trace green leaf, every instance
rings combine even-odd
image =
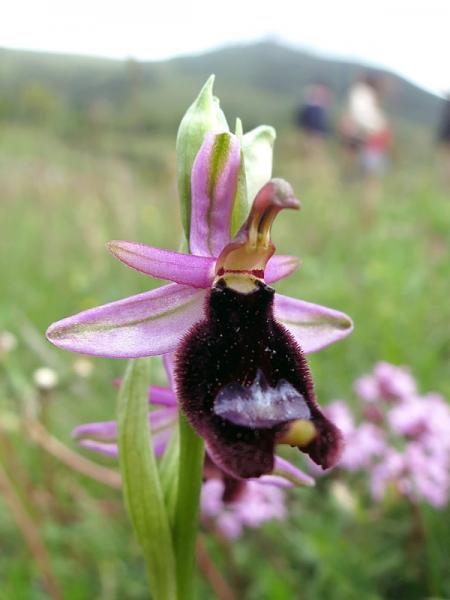
[[[124,496],[129,516],[146,560],[153,597],[159,600],[174,600],[176,596],[175,561],[168,516],[164,503],[164,498],[155,456],[153,450],[150,429],[148,425],[148,406],[147,391],[149,383],[149,359],[140,359],[129,362],[119,396],[118,418],[120,467],[122,475]]]
[[[194,160],[200,148],[206,133],[211,130],[219,132],[229,131],[225,116],[220,108],[219,101],[212,93],[214,78],[212,74],[203,87],[196,99],[186,112],[179,126],[176,143],[177,179],[181,210],[182,223],[186,239],[189,239],[191,207],[191,173]]]
[[[179,453],[179,433],[176,427],[171,435],[169,442],[159,463],[159,469],[161,482],[170,525],[172,526],[175,518],[175,514],[177,498],[178,469]]]

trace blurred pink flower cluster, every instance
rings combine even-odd
[[[201,517],[207,521],[212,520],[219,531],[227,538],[234,539],[240,536],[244,527],[257,528],[271,520],[283,520],[287,515],[287,509],[285,505],[285,495],[283,490],[273,485],[260,483],[256,480],[251,480],[242,485],[242,489],[235,499],[226,499],[226,484],[223,480],[213,478],[207,480],[203,483],[201,497]]]
[[[416,382],[409,369],[384,362],[378,362],[371,373],[362,377],[355,382],[355,391],[361,402],[361,419],[357,421],[346,403],[337,399],[327,407],[327,414],[343,432],[346,444],[339,467],[352,472],[365,471],[369,475],[371,493],[374,499],[382,500],[389,489],[415,502],[425,502],[436,508],[442,508],[448,503],[450,491],[450,408],[444,397],[436,393],[421,395],[418,391]]]

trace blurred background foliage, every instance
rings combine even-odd
[[[147,598],[144,567],[123,508],[120,492],[72,470],[31,433],[23,416],[37,415],[52,436],[76,451],[69,432],[78,423],[115,417],[115,391],[110,382],[124,372],[124,361],[80,357],[55,349],[45,341],[44,332],[50,322],[89,307],[155,287],[159,282],[126,269],[107,254],[104,245],[110,238],[131,240],[176,249],[180,235],[175,177],[175,132],[182,114],[210,72],[217,73],[216,91],[229,118],[242,117],[246,131],[262,122],[277,125],[274,174],[289,180],[304,204],[302,213],[278,221],[273,236],[280,252],[299,255],[304,263],[298,273],[276,286],[281,292],[340,309],[353,316],[356,331],[346,340],[310,357],[319,400],[324,404],[339,397],[353,403],[352,382],[380,360],[411,366],[422,391],[435,390],[450,398],[449,278],[450,204],[440,156],[434,141],[440,100],[393,75],[388,111],[395,127],[395,147],[391,168],[373,198],[363,180],[343,180],[340,147],[331,139],[320,159],[310,159],[291,123],[304,86],[313,79],[326,79],[335,92],[335,114],[339,113],[347,88],[361,70],[360,65],[323,60],[266,42],[245,48],[227,48],[201,56],[145,64],[0,50],[0,329],[14,333],[18,346],[0,354],[0,489],[5,501],[0,500],[0,597],[13,600],[61,597],[70,600],[97,598],[105,600]],[[375,505],[361,479],[337,472],[319,480],[316,488],[289,493],[289,517],[285,523],[273,522],[231,544],[215,532],[201,531],[202,548],[239,598],[356,600],[450,598],[448,551],[450,539],[449,511],[413,505],[395,496]],[[39,390],[32,374],[42,366],[53,368],[59,381],[52,391]],[[207,576],[199,577],[200,598],[216,598]],[[344,484],[351,501],[345,501],[336,484]],[[154,369],[156,381],[163,383],[162,369]],[[288,456],[301,465],[302,458],[291,452]],[[113,469],[111,461],[94,459]]]

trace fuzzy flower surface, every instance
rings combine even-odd
[[[223,471],[236,478],[252,478],[271,473],[275,468],[274,448],[279,443],[297,446],[324,469],[334,465],[341,452],[341,437],[338,430],[323,413],[317,403],[305,354],[316,351],[348,335],[352,328],[351,318],[339,311],[278,294],[268,285],[291,274],[298,266],[298,259],[290,256],[276,256],[271,237],[271,227],[280,210],[300,208],[291,188],[284,180],[272,179],[258,190],[247,218],[232,240],[231,227],[242,157],[240,141],[236,135],[211,131],[206,135],[192,167],[189,254],[123,241],[110,242],[109,249],[114,256],[130,267],[145,274],[174,282],[157,289],[85,311],[51,325],[47,332],[48,339],[58,346],[74,352],[120,358],[134,358],[176,352],[176,389],[180,406],[195,430],[205,439],[209,454]]]
[[[223,471],[213,461],[208,454],[205,460],[201,498],[201,517],[205,525],[215,527],[226,537],[232,539],[240,536],[246,527],[257,528],[271,520],[282,520],[288,515],[285,503],[285,490],[294,487],[314,485],[314,479],[281,457],[276,456],[274,472],[258,479],[241,480],[233,478]],[[172,388],[153,385],[149,387],[149,411],[148,418],[152,436],[154,451],[157,457],[162,457],[176,428],[178,408],[176,395]],[[82,448],[116,459],[119,454],[117,439],[118,433],[116,420],[83,424],[74,429],[72,434]],[[165,354],[164,363],[170,386],[174,386],[173,371],[173,358]]]
[[[346,403],[338,400],[331,403],[326,410],[327,415],[339,426],[344,436],[345,447],[338,466],[352,472],[364,472],[368,474],[370,491],[375,500],[379,501],[392,491],[415,502],[425,502],[436,508],[443,508],[448,504],[450,492],[450,407],[444,398],[436,393],[420,394],[415,380],[409,369],[384,362],[378,362],[371,373],[360,378],[355,383],[355,390],[361,402],[361,420],[357,421]]]

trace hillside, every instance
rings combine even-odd
[[[158,62],[123,61],[0,49],[0,102],[17,110],[18,101],[31,85],[54,96],[58,105],[74,111],[101,110],[109,114],[113,113],[119,120],[132,113],[150,129],[174,130],[186,106],[191,101],[206,78],[213,72],[217,75],[216,89],[228,114],[242,117],[247,128],[261,122],[270,122],[278,126],[286,125],[301,98],[304,86],[316,79],[328,82],[334,91],[336,111],[342,103],[348,86],[365,67],[359,64],[321,58],[277,44],[265,42],[251,45],[229,47],[202,54]],[[407,121],[430,125],[436,122],[440,104],[439,99],[392,73],[390,79],[391,94],[388,109],[395,115]]]

